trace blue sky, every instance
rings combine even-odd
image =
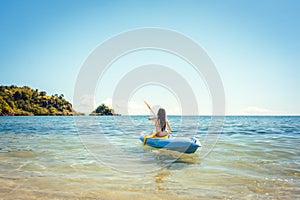
[[[191,38],[204,48],[215,64],[223,82],[226,98],[226,114],[300,114],[300,94],[299,90],[300,82],[300,38],[299,13],[300,5],[299,1],[275,1],[271,0],[243,1],[147,1],[54,1],[17,1],[2,0],[0,8],[0,49],[1,85],[25,85],[47,91],[48,94],[63,93],[68,100],[72,101],[76,78],[84,61],[93,50],[104,41],[118,33],[138,28],[149,27],[156,27],[174,30],[186,35]],[[178,103],[174,97],[166,91],[166,98],[160,101],[154,98],[156,87],[144,87],[132,97],[132,109],[130,113],[136,114],[142,112],[142,102],[138,100],[144,97],[153,104],[160,104],[165,105],[171,114],[179,114]],[[211,106],[209,95],[203,84],[203,80],[195,80],[194,87],[199,105],[200,114],[210,114]],[[96,93],[96,103],[109,102],[112,88],[108,87]],[[125,63],[130,63],[143,56],[137,54],[121,60],[110,70],[110,74],[117,74],[120,66]],[[152,59],[162,61],[166,55],[150,52],[143,53],[147,63]],[[177,72],[181,63],[177,58],[169,58],[171,64],[176,62],[178,66],[173,66]],[[142,65],[144,60],[134,62]],[[106,80],[110,80],[111,75],[107,74]],[[116,82],[119,76],[114,76]],[[193,74],[188,72],[186,76]]]

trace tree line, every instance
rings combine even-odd
[[[76,114],[73,108],[71,103],[64,99],[64,94],[57,95],[59,94],[48,96],[45,91],[38,91],[38,89],[32,89],[27,86],[20,87],[13,85],[9,86],[0,86],[0,115],[72,115]]]
[[[63,94],[55,94],[50,96],[44,91],[40,91],[37,89],[32,89],[27,86],[20,87],[13,85],[9,86],[0,86],[0,116],[16,116],[20,115],[24,116],[39,115],[83,115],[82,113],[78,113],[73,109],[72,104],[65,99]],[[100,104],[90,115],[117,115],[113,109],[108,107],[104,104]]]

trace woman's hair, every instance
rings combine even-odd
[[[161,129],[161,131],[165,131],[166,127],[166,113],[165,109],[161,108],[158,110],[157,116],[159,125]]]

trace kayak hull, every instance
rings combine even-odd
[[[167,138],[153,138],[151,137],[146,138],[146,142],[143,144],[156,148],[162,148],[174,151],[176,151],[188,154],[195,153],[200,146],[201,146],[200,142],[197,138],[193,137],[194,138],[180,137],[174,137],[170,136]],[[144,142],[144,138],[148,136],[146,135],[141,135],[140,139],[143,143]]]

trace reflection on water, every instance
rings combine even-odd
[[[155,176],[155,182],[157,183],[156,190],[160,191],[163,190],[161,191],[167,190],[167,188],[165,184],[162,183],[165,183],[165,180],[163,180],[171,174],[171,172],[170,171],[162,170],[163,171],[158,171],[156,175]]]
[[[164,180],[163,179],[168,176],[170,175],[170,171],[159,171],[155,177],[155,182],[158,183],[164,183]]]
[[[224,131],[213,151],[204,159],[200,159],[199,151],[195,154],[186,155],[175,152],[144,147],[138,139],[142,131],[151,131],[154,125],[143,117],[135,117],[131,119],[138,127],[127,122],[128,118],[119,117],[117,127],[113,117],[83,117],[77,118],[84,123],[75,122],[72,117],[0,117],[0,199],[102,199],[269,199],[300,199],[300,157],[299,153],[300,135],[300,117],[226,117]],[[174,128],[174,135],[183,136],[194,136],[194,133],[187,124],[178,125],[183,121],[193,124],[198,124],[196,136],[202,141],[209,122],[210,117],[186,117],[185,121],[178,117],[168,117]],[[78,133],[88,135],[94,140],[87,149]],[[127,167],[131,170],[126,173],[121,170],[115,170],[111,168],[111,159],[110,155],[116,156],[113,164],[122,169]],[[95,154],[101,152],[106,156],[106,160]],[[105,136],[106,142],[98,140],[98,136]],[[112,151],[113,147],[124,154],[117,154]],[[128,157],[128,153],[136,157]],[[154,167],[152,171],[147,168]],[[147,164],[145,168],[142,163]]]

